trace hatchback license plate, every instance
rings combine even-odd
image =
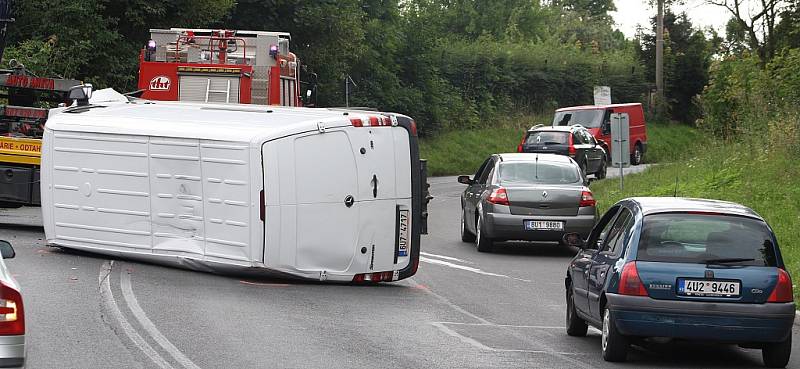
[[[525,221],[525,230],[545,230],[562,231],[564,227],[564,223],[559,221]]]
[[[736,281],[701,280],[696,279],[678,279],[678,294],[689,296],[701,296],[724,297],[739,297],[741,288],[740,282]]]

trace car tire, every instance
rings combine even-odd
[[[612,312],[606,307],[603,314],[602,336],[601,339],[602,352],[603,360],[611,362],[622,362],[626,360],[629,343],[628,339],[617,330]]]
[[[600,169],[595,173],[595,178],[598,179],[602,179],[606,178],[607,174],[607,162],[604,158],[602,161]]]
[[[581,173],[584,177],[588,175],[587,170],[587,162],[586,158],[584,158],[579,165],[579,166]]]
[[[483,230],[483,222],[482,217],[483,216],[479,215],[476,225],[477,234],[476,235],[476,247],[479,252],[491,252],[493,247],[493,241],[486,236]]]
[[[634,150],[631,154],[631,164],[634,165],[639,165],[642,163],[643,159],[643,149],[641,143],[636,143]]]
[[[777,343],[767,343],[762,349],[762,359],[766,367],[773,368],[783,368],[788,364],[790,357],[792,346],[791,334],[785,341]]]
[[[574,293],[571,284],[567,286],[566,295],[567,308],[566,309],[566,331],[569,336],[581,337],[586,336],[588,328],[587,323],[577,315],[574,300]]]
[[[466,220],[465,209],[462,208],[461,217],[461,238],[462,242],[474,242],[476,238],[476,236],[469,231],[466,227]]]

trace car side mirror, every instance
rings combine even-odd
[[[0,255],[1,255],[3,259],[11,259],[15,257],[15,251],[12,246],[10,242],[4,240],[0,240]]]
[[[563,244],[573,247],[577,247],[582,249],[586,248],[585,242],[582,238],[578,233],[566,233],[562,238]]]
[[[463,184],[470,185],[471,185],[475,182],[467,175],[460,175],[462,176],[458,176],[458,182]]]

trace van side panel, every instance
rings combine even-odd
[[[52,204],[42,204],[53,206],[53,233],[48,236],[69,243],[76,243],[90,247],[121,251],[151,252],[150,191],[148,168],[148,138],[135,136],[83,133],[54,132],[52,143]]]

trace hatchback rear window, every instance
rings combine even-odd
[[[777,262],[771,233],[764,222],[750,218],[728,215],[687,213],[665,213],[645,216],[636,259],[644,261],[721,264],[728,265],[775,266]]]
[[[562,164],[527,162],[507,162],[500,164],[498,177],[500,184],[523,184],[527,183],[538,184],[570,184],[580,182],[582,178],[577,167],[568,163]]]
[[[525,145],[552,145],[561,144],[565,145],[568,144],[570,132],[548,131],[537,131],[529,134],[526,140]]]

